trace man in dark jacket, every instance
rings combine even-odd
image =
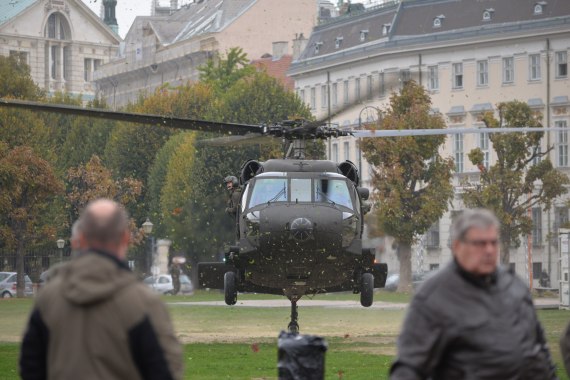
[[[413,298],[398,342],[398,357],[391,367],[390,380],[432,379],[436,380],[489,379],[513,380],[540,379],[556,379],[555,369],[548,350],[542,328],[537,318],[529,290],[523,282],[512,273],[497,266],[499,251],[499,224],[495,216],[487,210],[465,210],[455,221],[452,227],[452,248],[454,260],[436,275],[426,281]]]
[[[120,205],[108,200],[97,200],[88,205],[79,220],[79,238],[83,252],[59,269],[37,298],[23,339],[20,360],[20,374],[23,379],[182,379],[182,354],[180,345],[174,334],[167,310],[159,298],[148,290],[130,271],[125,261],[130,236],[127,214]]]

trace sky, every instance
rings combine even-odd
[[[150,15],[152,0],[117,0],[116,15],[119,27],[119,35],[124,38],[136,16],[146,16]],[[99,16],[101,12],[101,6],[102,0],[81,0],[93,11]],[[363,3],[365,4],[374,3],[375,0],[353,0],[352,3]],[[179,6],[181,6],[192,2],[192,0],[178,0]],[[159,0],[160,5],[169,5],[171,1],[167,0]],[[334,4],[338,0],[332,0]]]

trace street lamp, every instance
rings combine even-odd
[[[153,236],[151,235],[153,228],[153,224],[148,217],[147,217],[146,221],[142,224],[143,231],[150,239],[150,248],[147,254],[146,267],[149,274],[150,272],[151,266],[152,264],[152,260],[151,262],[154,246]]]
[[[65,245],[65,240],[64,240],[60,238],[56,242],[58,249],[59,249],[60,263],[63,262],[63,249]]]

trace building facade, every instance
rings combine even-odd
[[[34,81],[48,93],[65,92],[75,95],[82,95],[84,100],[93,99],[94,93],[93,72],[117,55],[120,39],[115,33],[80,0],[19,0],[21,1],[0,1],[0,54],[5,56],[12,55],[30,66],[31,74]]]
[[[108,103],[117,107],[135,101],[141,93],[148,93],[163,85],[177,86],[190,81],[197,81],[199,77],[198,68],[218,53],[223,54],[233,47],[241,47],[250,59],[256,59],[271,51],[273,41],[291,41],[301,34],[308,35],[316,22],[318,8],[316,0],[291,0],[286,2],[277,0],[204,0],[191,3],[166,15],[164,11],[154,16],[136,18],[125,38],[125,43],[120,58],[100,68],[96,80],[99,93]]]
[[[399,89],[406,80],[413,79],[422,84],[430,93],[434,111],[442,114],[449,127],[482,127],[481,116],[483,112],[496,109],[496,104],[503,101],[516,100],[527,102],[542,117],[544,126],[566,127],[570,122],[570,85],[567,60],[570,43],[570,2],[522,0],[479,0],[418,0],[387,3],[357,15],[341,16],[315,28],[301,57],[293,63],[289,73],[295,80],[296,93],[310,106],[317,119],[333,115],[332,121],[344,127],[359,128],[364,122],[377,119],[377,110],[386,107],[390,94]],[[487,166],[494,163],[495,156],[487,134],[467,134],[449,135],[441,155],[454,158],[456,169],[454,180],[456,195],[452,208],[425,235],[415,250],[413,266],[417,271],[434,269],[450,259],[449,228],[454,214],[462,209],[460,184],[463,178],[477,182],[479,170],[469,162],[467,155],[471,149],[478,147],[484,151]],[[532,236],[523,238],[523,245],[511,250],[511,264],[523,279],[532,271],[536,280],[543,270],[548,271],[553,287],[558,279],[558,226],[568,221],[568,209],[565,199],[558,199],[549,212],[538,208],[530,210],[534,224]],[[330,142],[329,157],[337,162],[347,159],[359,164],[365,184],[370,185],[370,169],[360,153],[354,138],[343,138]],[[545,132],[542,150],[554,146],[548,157],[560,171],[570,175],[568,156],[568,132]],[[398,267],[396,255],[390,244],[385,244],[382,256],[392,269]],[[532,257],[532,269],[526,264],[529,253]],[[341,114],[334,114],[348,105]]]

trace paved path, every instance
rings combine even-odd
[[[361,308],[360,301],[343,301],[321,300],[301,299],[298,303],[298,307],[314,307],[337,308]],[[240,301],[239,298],[237,304],[233,307],[254,307],[277,308],[281,307],[286,308],[290,308],[290,303],[287,299],[277,300],[246,300]],[[369,309],[396,310],[403,310],[409,305],[405,303],[395,303],[376,301]],[[175,306],[227,306],[224,301],[205,301],[201,302],[166,302],[170,305]],[[537,309],[558,309],[558,298],[538,298],[534,300]]]

